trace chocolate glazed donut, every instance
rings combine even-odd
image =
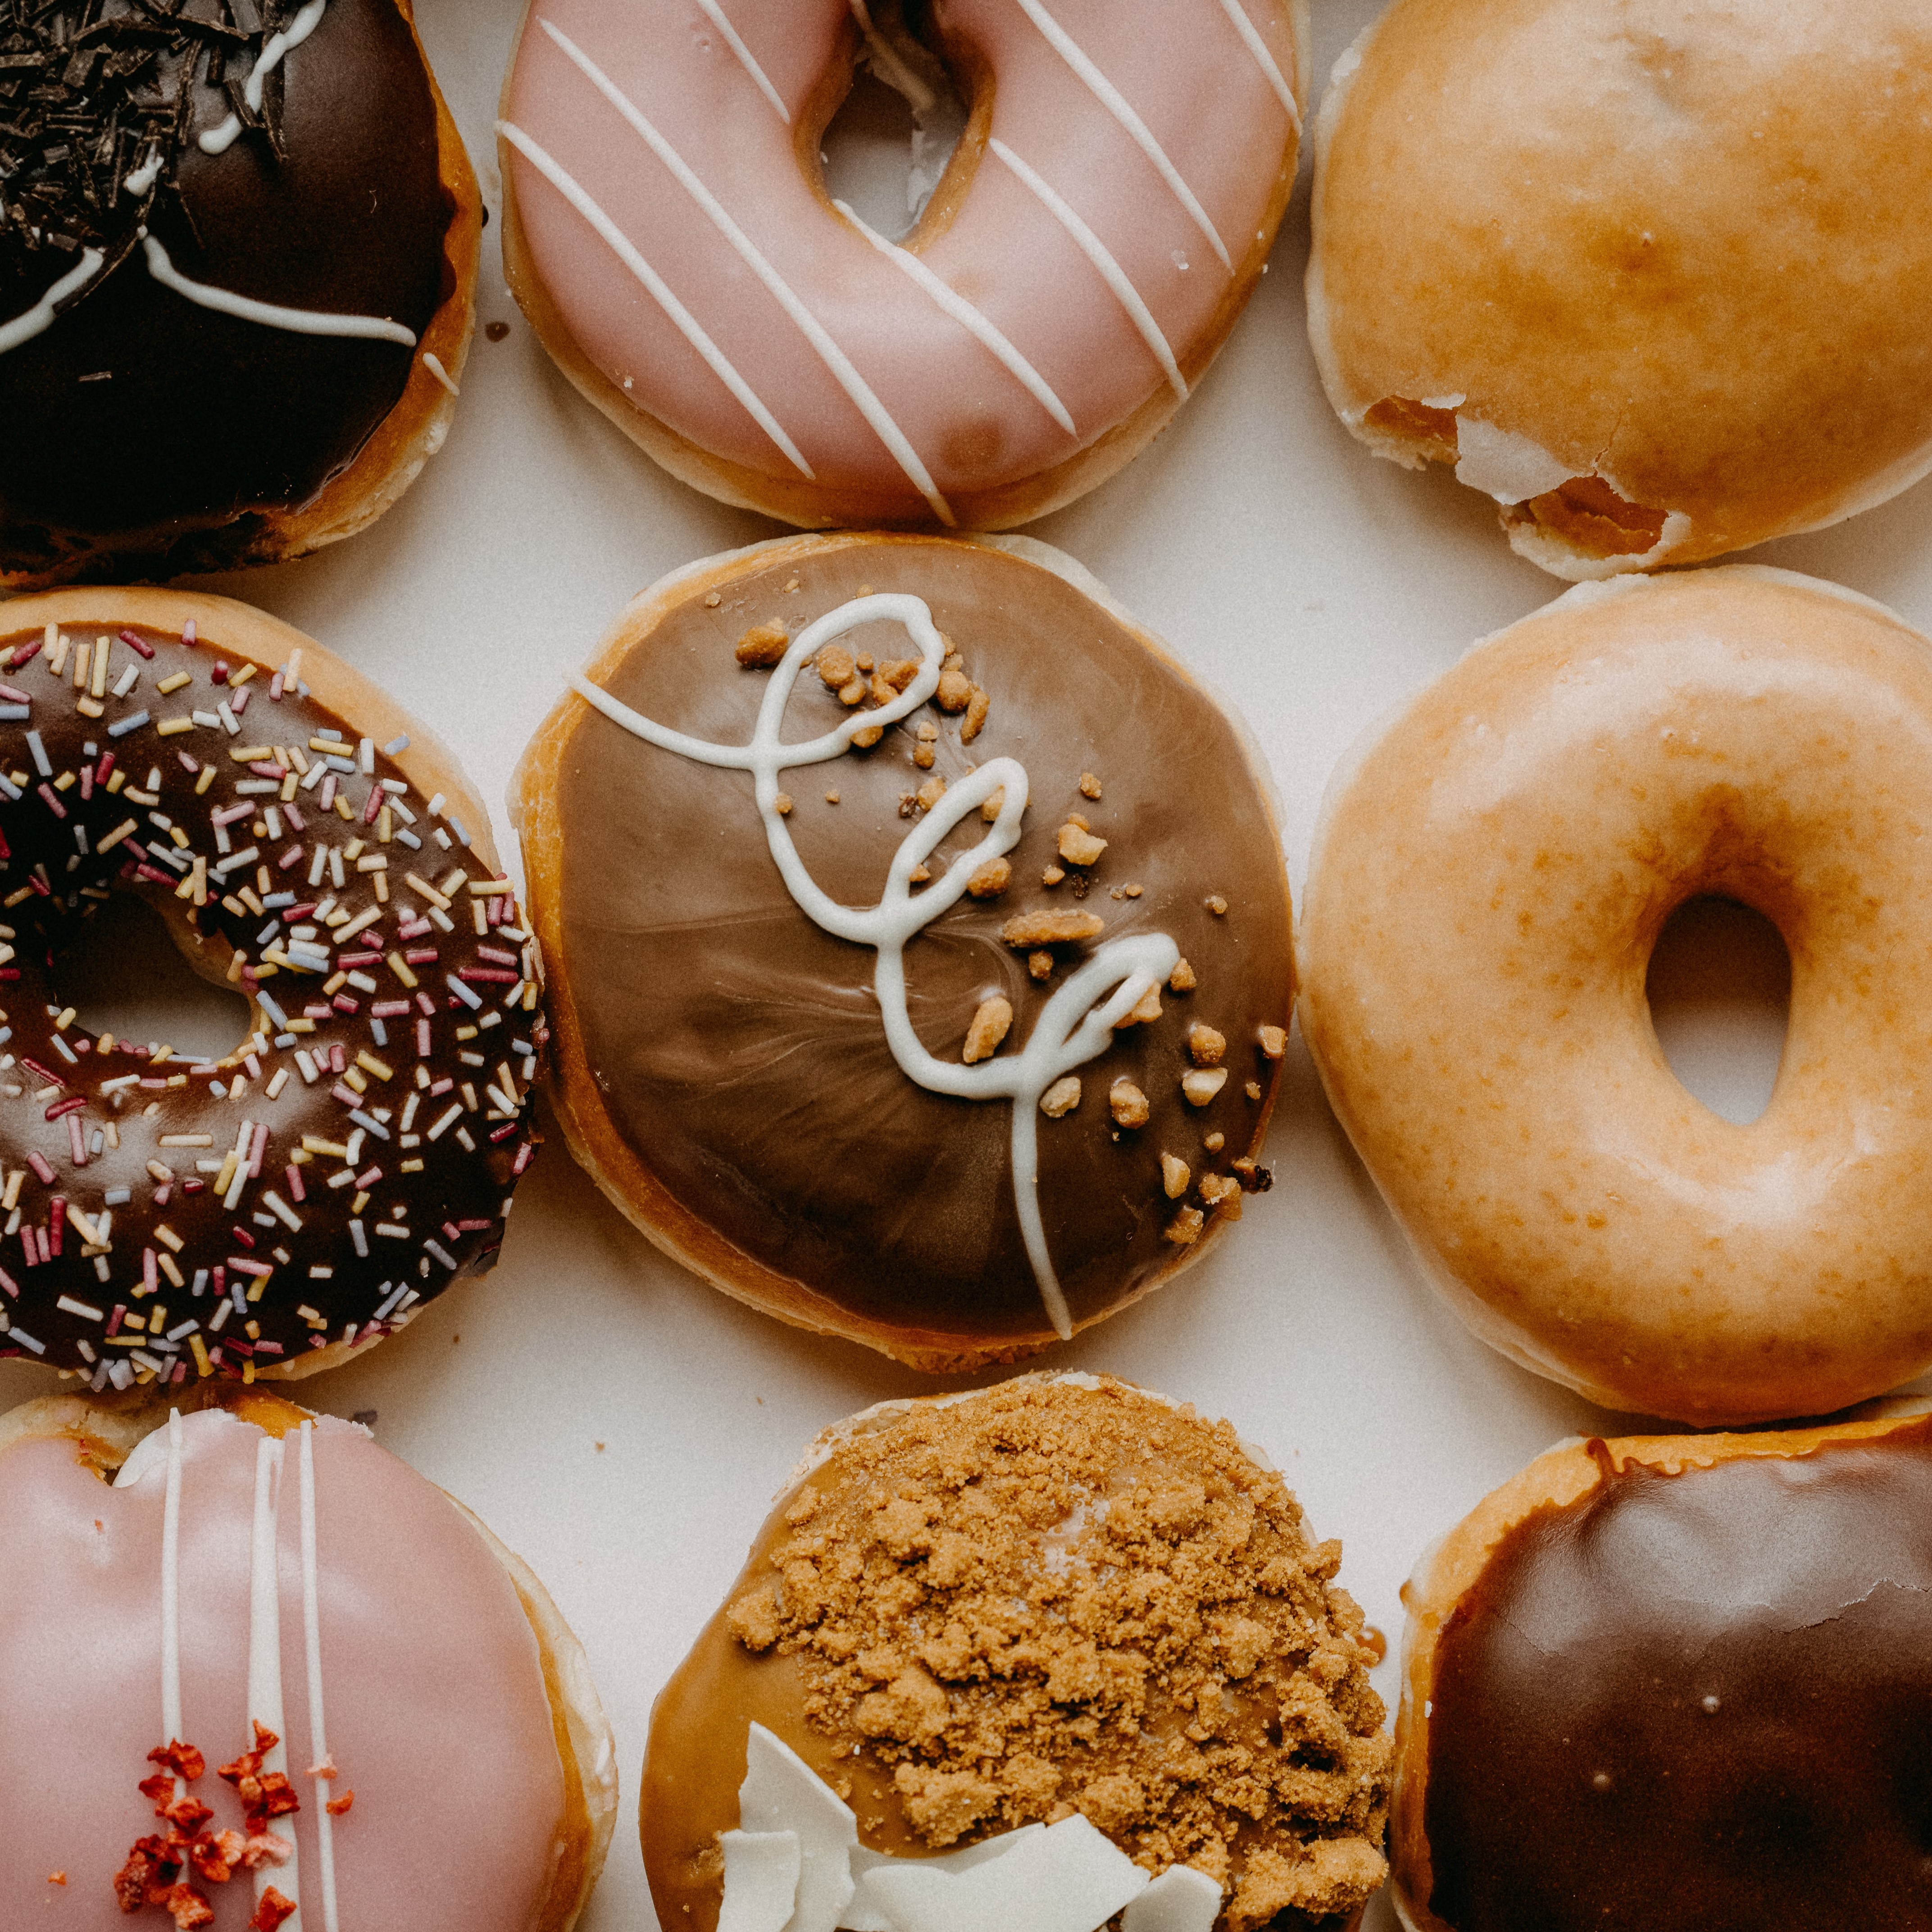
[[[1275,1089],[1293,984],[1286,879],[1268,778],[1236,722],[1067,558],[1030,541],[850,536],[784,539],[693,566],[637,599],[577,686],[609,712],[568,698],[526,752],[514,798],[559,1034],[560,1112],[574,1152],[644,1232],[724,1290],[782,1318],[936,1371],[1030,1354],[1156,1287],[1204,1247],[1268,1177],[1256,1164]],[[793,744],[831,734],[852,746],[754,782],[742,753],[756,730]],[[644,728],[686,735],[676,750],[635,735]]]
[[[157,590],[60,590],[0,608],[0,1350],[111,1384],[306,1374],[390,1334],[454,1278],[494,1264],[513,1184],[532,1155],[526,1097],[546,1037],[532,946],[487,841],[485,813],[452,758],[380,692],[297,632],[230,600]],[[61,956],[88,944],[88,920],[115,891],[134,892],[157,908],[192,967],[250,1000],[249,1034],[218,1060],[88,1031],[58,993]]]
[[[1391,1850],[1402,1916],[1416,1932],[1906,1932],[1932,1920],[1932,1418],[1912,1414],[1797,1432],[1588,1442],[1554,1450],[1487,1500],[1447,1539],[1403,1593],[1410,1612]]]
[[[0,580],[18,586],[142,572],[159,576],[293,556],[354,532],[400,494],[444,434],[469,336],[481,212],[473,176],[415,36],[407,0],[234,0],[219,11],[164,0],[63,0],[49,8],[15,2],[0,8]]]

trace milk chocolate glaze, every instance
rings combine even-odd
[[[1432,1694],[1425,1814],[1434,1881],[1428,1906],[1456,1932],[1881,1932],[1932,1926],[1932,1422],[1916,1423],[1879,1442],[1828,1446],[1804,1458],[1738,1460],[1672,1476],[1633,1465],[1571,1506],[1541,1508],[1513,1529],[1443,1630]]]
[[[296,9],[272,0],[70,0],[49,8],[27,0],[0,0],[0,328],[27,313],[94,247],[110,266],[42,332],[0,355],[0,564],[96,578],[219,567],[244,556],[263,509],[299,507],[347,466],[404,393],[413,352],[394,340],[324,338],[243,320],[191,302],[154,278],[138,236],[145,226],[189,280],[280,307],[390,319],[422,335],[452,280],[442,248],[454,207],[439,176],[437,120],[428,76],[398,0],[330,0],[314,32],[290,52],[266,89],[264,120],[219,155],[203,153],[197,139],[230,113],[232,94],[209,81],[214,60],[239,94],[272,19],[285,27]],[[168,160],[145,194],[127,186],[157,144]]]
[[[996,993],[1013,1006],[1009,1052],[1023,1041],[1082,950],[1066,948],[1044,986],[1000,936],[1004,921],[1027,910],[1097,912],[1106,937],[1169,933],[1199,982],[1082,1068],[1079,1108],[1040,1124],[1039,1196],[1052,1258],[1076,1324],[1154,1285],[1184,1252],[1165,1234],[1180,1204],[1163,1192],[1162,1153],[1218,1174],[1258,1144],[1276,1069],[1257,1042],[1262,1024],[1286,1027],[1292,987],[1287,886],[1276,830],[1238,731],[1217,703],[1072,584],[1017,555],[940,540],[893,538],[834,544],[740,578],[715,607],[697,595],[673,610],[606,682],[615,697],[664,724],[728,746],[748,742],[769,674],[740,669],[733,646],[749,626],[782,621],[790,634],[866,589],[920,596],[991,701],[983,733],[962,746],[958,722],[923,706],[872,749],[785,773],[793,835],[812,875],[842,904],[876,904],[921,784],[1010,754],[1028,768],[1030,799],[1008,890],[994,899],[963,899],[906,947],[911,1022],[933,1054],[957,1060],[976,1007]],[[563,836],[563,964],[591,1067],[617,1131],[666,1188],[746,1255],[849,1311],[961,1339],[1036,1348],[1054,1340],[1018,1226],[1011,1175],[1010,1105],[936,1095],[916,1084],[892,1057],[872,986],[875,953],[818,928],[792,900],[769,852],[748,774],[711,768],[644,742],[588,709],[564,754],[556,805]],[[1228,1080],[1204,1108],[1183,1100],[1188,1025],[1197,1020],[1226,1034]],[[1052,890],[1041,884],[1072,812],[1109,842],[1082,898],[1077,867]],[[792,696],[783,735],[815,737],[850,714],[808,670]],[[1107,1096],[1124,1076],[1144,1090],[1152,1118],[1137,1130],[1114,1127]],[[879,622],[845,640],[884,661],[916,654],[899,626]],[[986,829],[972,814],[929,862],[935,876]],[[932,772],[912,762],[920,721],[940,722]],[[1102,782],[1098,801],[1079,790],[1088,772]]]

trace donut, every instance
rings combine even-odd
[[[0,1352],[88,1377],[93,1388],[309,1373],[394,1332],[454,1279],[494,1264],[514,1182],[534,1151],[526,1102],[547,1036],[533,977],[539,963],[489,842],[488,814],[452,758],[378,688],[302,634],[234,601],[165,590],[66,589],[0,604]],[[145,900],[200,976],[246,997],[248,1033],[217,1060],[88,1030],[58,993],[62,957],[87,944],[86,920],[122,891]]]
[[[1116,472],[1162,429],[1213,359],[1261,275],[1294,179],[1309,38],[1302,0],[956,0],[904,10],[923,23],[916,38],[890,0],[532,0],[506,84],[499,129],[508,283],[547,350],[582,394],[675,476],[713,496],[801,526],[1010,527],[1066,503]],[[969,110],[966,129],[917,226],[897,243],[830,195],[820,145],[862,57],[921,115],[954,78]]]
[[[211,10],[153,0],[55,0],[0,14],[0,583],[14,586],[218,569],[296,556],[359,530],[401,494],[446,433],[470,334],[482,210],[473,174],[415,33],[410,0],[259,0]]]
[[[1340,1544],[1315,1542],[1281,1476],[1227,1424],[1111,1378],[1031,1376],[975,1394],[884,1403],[822,1433],[763,1527],[729,1598],[658,1698],[651,1720],[640,1813],[645,1863],[659,1923],[704,1932],[845,1926],[896,1932],[1028,1927],[1132,1932],[1346,1932],[1381,1882],[1390,1750],[1359,1608],[1335,1582]]]
[[[613,1742],[580,1646],[536,1577],[463,1508],[374,1442],[368,1430],[256,1391],[208,1386],[188,1408],[127,1410],[74,1396],[37,1400],[0,1418],[0,1650],[8,1689],[0,1704],[0,1794],[9,1825],[0,1853],[0,1917],[10,1926],[56,1924],[88,1932],[152,1923],[224,1932],[338,1932],[353,1926],[462,1925],[473,1932],[568,1932],[596,1882],[616,1815]]]
[[[1208,1246],[1270,1176],[1258,1163],[1294,994],[1288,891],[1272,790],[1260,756],[1232,718],[1069,559],[1028,541],[848,534],[784,538],[690,566],[635,598],[523,755],[512,796],[556,1034],[554,1100],[570,1147],[616,1205],[662,1249],[727,1292],[799,1326],[845,1336],[933,1372],[1012,1359],[1064,1339],[1163,1282]]]
[[[1932,1098],[1900,1075],[1932,1048],[1932,860],[1922,832],[1932,779],[1932,662],[1926,640],[1882,608],[1829,585],[1783,572],[1739,567],[1579,587],[1474,650],[1373,737],[1334,778],[1316,838],[1300,934],[1302,1028],[1336,1113],[1430,1275],[1478,1334],[1516,1361],[1609,1407],[1705,1424],[1826,1414],[1896,1385],[1932,1361],[1932,1210],[1918,1180],[1932,1156]],[[1769,1106],[1748,1126],[1722,1120],[1679,1085],[1660,1047],[1646,1006],[1646,964],[1670,914],[1702,893],[1741,901],[1776,926],[1792,962],[1788,1034]]]
[[[1932,20],[1918,0],[1753,0],[1687,8],[1673,0],[1395,0],[1337,64],[1317,128],[1309,331],[1328,398],[1346,424],[1378,454],[1413,467],[1439,462],[1495,500],[1515,551],[1572,581],[1705,560],[1775,537],[1831,524],[1892,497],[1932,469],[1932,351],[1916,320],[1932,301],[1932,156],[1922,127],[1932,108]]]
[[[1390,1844],[1395,1901],[1408,1932],[1695,1932],[1715,1925],[1820,1932],[1849,1924],[1892,1932],[1923,1924],[1928,1905],[1923,1708],[1932,1686],[1932,1419],[1918,1413],[1748,1435],[1596,1439],[1558,1447],[1489,1497],[1431,1553],[1403,1593],[1408,1612]]]

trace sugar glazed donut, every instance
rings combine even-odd
[[[472,1932],[568,1932],[602,1867],[617,1801],[611,1738],[579,1646],[537,1579],[464,1510],[350,1424],[231,1388],[228,1408],[119,1412],[74,1397],[32,1402],[0,1419],[0,1530],[8,1556],[0,1577],[0,1797],[9,1825],[0,1853],[0,1921],[98,1932],[172,1921],[178,1932],[339,1932],[361,1925],[462,1925]]]
[[[1686,7],[1672,0],[1395,0],[1338,64],[1318,123],[1309,294],[1310,331],[1329,399],[1354,434],[1397,462],[1453,464],[1462,482],[1496,498],[1512,547],[1541,567],[1572,580],[1694,561],[1849,517],[1905,489],[1932,467],[1932,351],[1916,320],[1932,302],[1932,157],[1922,129],[1932,107],[1932,20],[1919,0],[1791,0]]]
[[[506,260],[512,287],[549,351],[584,395],[675,476],[715,496],[796,524],[1007,528],[1066,502],[1122,467],[1166,424],[1222,344],[1261,274],[1294,178],[1308,39],[1302,0],[956,0],[907,8],[878,0],[699,0],[701,21],[683,0],[532,0],[502,103]],[[944,60],[970,109],[967,129],[917,227],[897,245],[829,195],[819,146],[862,50],[880,78],[929,108]]]
[[[1431,1554],[1403,1593],[1409,1610],[1390,1844],[1396,1905],[1411,1932],[1696,1932],[1714,1924],[1819,1932],[1852,1922],[1876,1932],[1905,1932],[1926,1920],[1924,1708],[1932,1679],[1932,1424],[1922,1414],[1744,1436],[1598,1439],[1554,1449],[1486,1499]]]
[[[640,1807],[646,1868],[660,1923],[700,1932],[852,1927],[890,1932],[1048,1925],[1064,1932],[1346,1931],[1382,1882],[1390,1750],[1359,1608],[1335,1582],[1340,1544],[1315,1542],[1280,1476],[1226,1424],[1110,1378],[1030,1377],[964,1396],[886,1403],[824,1432],[761,1529],[738,1582],[654,1707]]]
[[[1811,579],[1742,567],[1578,590],[1478,647],[1408,706],[1333,779],[1314,848],[1300,935],[1304,1031],[1340,1118],[1430,1273],[1476,1332],[1520,1363],[1612,1408],[1708,1423],[1825,1414],[1898,1384],[1932,1360],[1932,1209],[1916,1179],[1932,1155],[1932,1095],[1899,1074],[1932,1048],[1932,856],[1922,834],[1932,787],[1932,662],[1925,640],[1877,606]],[[1748,1126],[1719,1118],[1677,1082],[1648,1021],[1645,974],[1656,937],[1678,904],[1706,892],[1742,901],[1777,926],[1791,956],[1789,1034],[1768,1107]]]
[[[302,635],[239,603],[166,591],[58,591],[0,606],[0,1348],[109,1383],[306,1373],[392,1331],[454,1277],[493,1265],[514,1181],[533,1151],[526,1102],[545,1035],[530,940],[488,842],[487,815],[451,758],[375,687]],[[216,1061],[86,1030],[57,995],[61,955],[87,944],[87,920],[112,892],[134,891],[160,912],[191,966],[251,1002],[248,1036]]]
[[[556,1108],[574,1150],[613,1200],[652,1240],[725,1291],[798,1325],[844,1336],[933,1370],[1014,1358],[1069,1335],[1166,1280],[1240,1212],[1271,1107],[1293,989],[1286,881],[1268,779],[1238,724],[1068,560],[1030,542],[856,536],[783,539],[689,567],[637,598],[524,756],[512,797],[558,1032]]]
[[[296,556],[360,529],[399,495],[443,438],[470,336],[482,210],[473,175],[414,33],[409,0],[272,0],[212,10],[141,0],[58,0],[0,14],[0,584],[208,569]]]

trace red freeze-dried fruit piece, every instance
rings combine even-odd
[[[257,1779],[265,1756],[280,1742],[278,1736],[256,1720],[252,1722],[256,1747],[228,1764],[220,1767],[217,1775],[236,1788],[247,1800],[250,1794],[243,1789],[244,1784]]]
[[[148,1761],[170,1770],[186,1782],[194,1783],[205,1774],[206,1766],[204,1754],[192,1745],[186,1745],[176,1740],[158,1748],[148,1754]]]
[[[157,1805],[158,1812],[180,1832],[192,1839],[214,1815],[212,1808],[188,1795],[164,1807]]]
[[[227,1828],[216,1834],[202,1834],[196,1841],[190,1854],[194,1869],[201,1877],[212,1883],[226,1883],[232,1878],[236,1866],[241,1862],[246,1842],[242,1833]]]
[[[290,1841],[272,1832],[258,1832],[248,1837],[240,1862],[252,1871],[269,1865],[280,1866],[294,1856],[295,1847]]]
[[[268,1771],[261,1774],[258,1780],[260,1796],[250,1810],[250,1823],[254,1826],[265,1820],[295,1813],[300,1809],[298,1797],[285,1774]]]
[[[338,1797],[327,1800],[325,1808],[330,1815],[339,1816],[347,1813],[354,1804],[355,1793],[352,1789]]]
[[[296,1906],[272,1885],[266,1890],[249,1924],[248,1932],[274,1932],[296,1911]]]
[[[123,1912],[133,1913],[141,1910],[146,1903],[149,1884],[158,1869],[158,1862],[145,1847],[158,1843],[158,1840],[142,1840],[131,1850],[128,1859],[112,1881],[117,1900]]]
[[[166,1895],[165,1905],[173,1917],[178,1932],[196,1932],[196,1929],[211,1926],[214,1922],[214,1912],[206,1898],[184,1882],[174,1886]]]

